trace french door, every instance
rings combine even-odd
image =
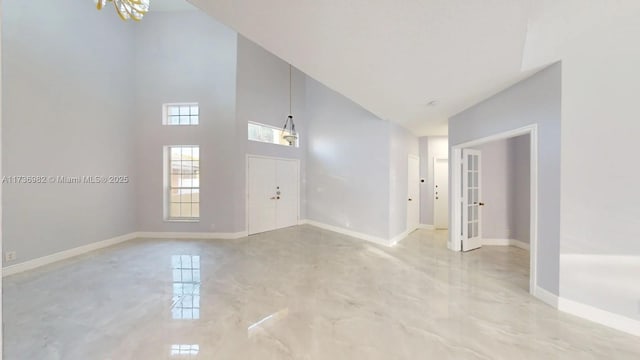
[[[468,251],[481,247],[481,214],[480,207],[484,204],[480,201],[481,197],[481,152],[477,150],[467,149],[463,149],[462,154],[462,186],[461,190],[462,206],[462,227],[461,231],[462,237],[462,251]]]

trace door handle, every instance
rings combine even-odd
[[[277,198],[275,196],[270,198],[271,200],[275,200]]]
[[[483,202],[478,203],[479,206],[483,206],[486,204]]]
[[[412,198],[409,198],[408,201],[412,201]]]

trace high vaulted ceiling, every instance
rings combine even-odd
[[[446,135],[449,117],[515,83],[558,58],[558,50],[562,42],[607,13],[623,10],[621,4],[638,5],[636,0],[316,0],[188,0],[212,16],[329,87],[349,98],[381,118],[396,122],[411,130],[417,135]],[[435,99],[436,106],[428,105]]]

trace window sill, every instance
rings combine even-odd
[[[200,221],[200,219],[165,219],[162,221],[166,222],[170,222],[185,223],[199,223]]]

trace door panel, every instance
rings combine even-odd
[[[298,225],[299,187],[298,161],[276,160],[276,192],[278,198],[276,202],[276,228],[280,228]],[[277,194],[278,190],[281,194]]]
[[[462,243],[463,251],[472,250],[481,247],[481,215],[480,206],[481,186],[480,182],[481,154],[479,150],[463,149],[462,154],[463,158],[462,165],[462,195]]]
[[[448,159],[435,159],[434,164],[434,224],[436,229],[447,229],[449,220],[449,206],[448,175]]]
[[[276,160],[265,158],[248,157],[248,233],[253,234],[271,230],[276,228],[276,176]]]
[[[409,156],[408,161],[408,189],[407,216],[407,230],[410,231],[415,230],[418,226],[420,222],[420,200],[419,158],[415,156]]]

